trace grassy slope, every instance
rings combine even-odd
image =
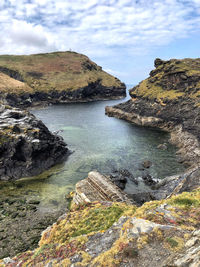
[[[156,99],[160,101],[164,100],[171,100],[181,98],[190,98],[194,100],[199,104],[200,88],[200,59],[193,59],[185,58],[187,59],[178,60],[174,59],[167,61],[165,61],[154,70],[150,73],[150,77],[144,80],[137,86],[133,88],[130,92],[131,96],[135,95],[140,97],[144,97],[150,99]]]
[[[0,72],[0,91],[2,92],[6,92],[15,93],[17,91],[19,93],[27,92],[32,93],[33,91],[33,89],[25,83],[12,78],[5,74]]]
[[[0,68],[5,68],[12,70],[17,71],[24,81],[26,85],[18,82],[14,83],[12,78],[7,77],[1,73],[1,69],[0,70],[0,81],[2,84],[2,76],[3,80],[7,79],[6,84],[0,85],[0,90],[5,90],[5,86],[9,92],[11,87],[16,92],[28,91],[32,90],[37,91],[43,91],[47,92],[50,90],[56,90],[60,91],[65,90],[75,90],[88,85],[88,83],[94,82],[101,79],[101,85],[108,87],[115,86],[119,88],[121,84],[119,80],[105,72],[97,65],[84,55],[73,52],[56,52],[52,53],[23,56],[0,55]]]
[[[52,259],[54,266],[71,266],[69,258],[78,253],[82,256],[83,260],[80,266],[92,266],[96,264],[99,266],[119,266],[119,263],[124,260],[128,249],[134,258],[137,253],[147,245],[156,240],[159,242],[158,246],[162,245],[173,255],[177,252],[181,251],[194,230],[198,229],[200,209],[200,189],[189,193],[183,193],[177,196],[174,196],[167,200],[146,202],[142,207],[129,206],[122,203],[92,203],[74,210],[69,213],[52,226],[52,228],[43,233],[39,246],[35,251],[29,251],[19,255],[14,258],[15,264],[21,262],[22,266],[45,266]],[[99,233],[103,233],[113,225],[121,216],[128,216],[129,219],[125,222],[121,229],[121,233],[119,237],[113,244],[110,249],[103,252],[92,260],[90,256],[85,250],[87,246],[88,238]],[[130,222],[133,217],[145,219],[147,221],[156,223],[160,225],[166,225],[175,227],[171,234],[166,231],[165,233],[155,228],[149,236],[142,235],[136,240],[129,239],[127,234],[133,226]],[[163,212],[158,209],[164,205],[168,208],[167,212],[173,216],[173,220]],[[184,235],[176,235],[179,228]],[[5,266],[1,261],[0,266]],[[17,266],[8,264],[7,266]]]

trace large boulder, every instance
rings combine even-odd
[[[45,125],[33,115],[27,111],[25,111],[7,106],[1,105],[0,110],[0,180],[5,180],[18,179],[22,177],[36,175],[58,163],[64,160],[69,153],[69,151],[62,137],[51,133]]]

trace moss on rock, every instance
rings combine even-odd
[[[165,61],[159,59],[159,64],[156,63],[158,59],[155,60],[156,69],[150,72],[150,76],[137,85],[137,86],[130,90],[130,95],[133,97],[142,97],[155,100],[168,102],[166,101],[174,100],[180,98],[188,98],[195,99],[197,103],[199,103],[200,75],[200,59],[191,59],[190,58],[179,60],[173,59]]]
[[[162,264],[168,263],[173,265],[174,261],[184,252],[187,246],[184,244],[194,244],[191,242],[187,242],[195,232],[192,231],[198,228],[199,223],[200,193],[200,189],[189,193],[183,193],[177,196],[174,196],[167,200],[147,202],[141,208],[121,203],[101,202],[97,202],[82,206],[61,217],[55,224],[43,232],[38,248],[34,251],[29,251],[21,254],[11,259],[12,264],[0,260],[0,266],[15,266],[19,263],[23,266],[46,266],[49,262],[53,266],[70,266],[75,263],[75,266],[104,266],[108,267],[121,266],[125,263],[129,266],[141,266],[141,261],[145,267],[154,261],[151,256],[152,253],[159,256]],[[193,217],[194,221],[192,222],[186,219]],[[192,225],[192,229],[182,227]],[[153,214],[153,217],[147,218],[149,214]],[[179,222],[180,217],[182,221],[180,226]],[[159,264],[155,257],[156,264]],[[174,216],[175,212],[178,216]]]

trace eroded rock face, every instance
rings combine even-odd
[[[115,117],[126,120],[139,125],[145,126],[156,127],[171,133],[171,142],[179,148],[178,152],[179,160],[188,166],[198,167],[200,162],[200,104],[199,100],[200,90],[200,59],[189,59],[177,60],[173,59],[168,61],[164,61],[160,59],[155,59],[155,70],[151,71],[149,77],[130,90],[131,99],[125,102],[112,107],[106,107],[106,115]],[[196,170],[193,175],[194,186],[197,187],[200,185],[200,180]],[[191,178],[190,180],[190,185],[185,187],[186,189],[193,188]],[[182,181],[180,177],[178,181]],[[169,188],[173,185],[169,184]],[[168,193],[170,194],[170,189]]]
[[[0,110],[0,180],[6,180],[17,179],[23,177],[36,175],[49,168],[65,159],[69,151],[61,136],[52,134],[44,124],[33,115],[28,112],[6,106],[1,105]]]
[[[156,58],[155,63],[156,69],[150,72],[150,76],[146,79],[130,90],[131,99],[128,101],[115,106],[106,108],[106,114],[110,116],[121,118],[140,125],[147,126],[158,127],[172,133],[172,141],[184,149],[181,154],[185,157],[184,161],[188,161],[189,164],[200,161],[200,151],[199,147],[200,135],[200,104],[199,100],[200,88],[200,59],[188,59],[163,61]]]

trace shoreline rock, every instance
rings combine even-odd
[[[51,133],[45,125],[33,115],[31,113],[7,106],[1,105],[0,110],[0,180],[15,180],[23,177],[34,176],[39,174],[56,164],[60,163],[65,160],[70,153],[62,137]]]
[[[83,88],[73,91],[65,91],[59,92],[53,91],[48,93],[44,92],[39,92],[32,94],[26,95],[26,98],[22,95],[10,94],[0,96],[4,103],[14,107],[25,108],[31,108],[43,106],[47,106],[53,104],[81,103],[97,101],[115,100],[122,99],[126,97],[126,89],[125,85],[120,88],[116,88],[99,86],[93,87],[93,85],[89,85],[85,88]],[[89,92],[85,92],[85,90],[88,91]]]
[[[156,59],[155,64],[156,69],[150,72],[150,76],[129,91],[131,99],[123,103],[121,103],[112,107],[107,106],[105,109],[105,114],[111,117],[114,117],[128,121],[137,125],[148,127],[154,127],[170,133],[170,142],[178,147],[177,155],[179,156],[179,161],[188,167],[198,169],[200,165],[200,108],[199,104],[200,64],[200,59],[190,59],[176,60],[174,59],[167,61]],[[200,185],[200,180],[197,176],[194,183],[195,189]],[[187,188],[193,188],[191,179]],[[198,171],[196,170],[192,176],[198,175]],[[182,176],[187,175],[188,171],[186,171]],[[170,189],[168,194],[171,194]]]
[[[180,156],[180,160],[188,166],[191,166],[200,162],[200,147],[198,138],[192,134],[186,131],[184,131],[182,125],[173,126],[173,122],[165,122],[161,119],[156,117],[149,116],[149,117],[140,115],[131,111],[127,112],[123,110],[123,106],[129,105],[132,100],[128,100],[128,101],[118,105],[112,107],[106,106],[105,110],[105,114],[110,117],[114,117],[125,120],[140,126],[157,128],[170,133],[170,142],[179,148],[177,154],[181,155]]]

